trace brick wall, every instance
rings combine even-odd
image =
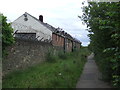
[[[73,44],[72,40],[66,38],[66,42],[65,40],[66,46],[66,52],[72,52],[73,48]]]
[[[80,43],[76,43],[76,48],[80,49],[78,48],[80,48]]]
[[[55,46],[59,46],[64,47],[64,38],[61,36],[54,33],[52,35],[52,44]]]
[[[75,51],[80,49],[81,48],[81,44],[77,42],[74,41],[73,44],[73,52],[75,49]]]
[[[53,46],[58,46],[63,47],[65,52],[71,52],[75,50],[73,49],[78,50],[80,49],[80,47],[81,44],[80,43],[72,40],[73,39],[65,38],[63,37],[58,34],[53,33],[52,36],[52,42]]]

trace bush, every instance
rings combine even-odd
[[[46,61],[49,62],[55,62],[56,61],[56,57],[53,52],[53,50],[49,49],[47,54],[46,55]]]
[[[63,52],[59,52],[58,55],[59,58],[64,60],[67,59],[67,54]]]
[[[1,39],[2,37],[2,55],[3,57],[7,55],[6,52],[8,51],[5,51],[6,47],[10,46],[11,45],[15,42],[14,39],[13,34],[12,36],[13,30],[10,23],[7,23],[7,17],[6,17],[2,14],[0,14],[0,33],[1,34],[1,33],[2,31],[2,35],[1,35],[0,36]],[[0,40],[0,42],[1,42],[1,41]]]
[[[120,78],[119,80],[120,74],[120,24],[120,20],[118,19],[120,15],[119,13],[120,7],[120,2],[113,3],[109,2],[99,3],[101,2],[94,3],[96,2],[89,2],[87,6],[84,6],[83,4],[83,16],[82,14],[81,18],[87,25],[89,27],[88,30],[90,33],[88,36],[90,37],[90,43],[89,47],[95,55],[95,59],[97,63],[100,67],[102,73],[105,80],[109,81],[110,83],[112,82],[114,83],[112,83],[114,87],[120,87]],[[96,11],[96,13],[93,12]]]

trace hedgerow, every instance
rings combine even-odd
[[[120,2],[89,2],[87,6],[83,6],[83,12],[84,12],[81,18],[87,25],[88,27],[88,31],[91,33],[87,36],[89,36],[91,41],[89,47],[94,53],[95,55],[95,59],[100,68],[101,72],[102,70],[104,80],[111,82],[114,87],[120,87],[120,18],[119,20],[120,14]]]

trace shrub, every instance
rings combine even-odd
[[[2,14],[0,14],[0,38],[2,38],[2,55],[3,57],[7,55],[6,52],[8,51],[5,51],[6,47],[10,46],[11,45],[15,42],[14,39],[13,34],[12,36],[13,30],[11,26],[11,23],[7,23],[7,17],[6,17]],[[1,36],[1,34],[2,34],[2,35]],[[0,40],[0,42],[1,42],[1,41]]]
[[[59,52],[58,55],[59,58],[64,60],[67,59],[67,54],[63,52]]]
[[[56,60],[56,58],[53,52],[53,50],[49,49],[46,55],[46,61],[49,62],[55,62]]]

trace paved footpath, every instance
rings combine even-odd
[[[86,60],[88,60],[86,64],[85,65],[83,72],[76,86],[76,88],[111,88],[108,84],[100,80],[101,76],[101,74],[98,69],[94,60],[93,59],[93,55],[92,53],[89,57],[88,55],[88,59]]]

